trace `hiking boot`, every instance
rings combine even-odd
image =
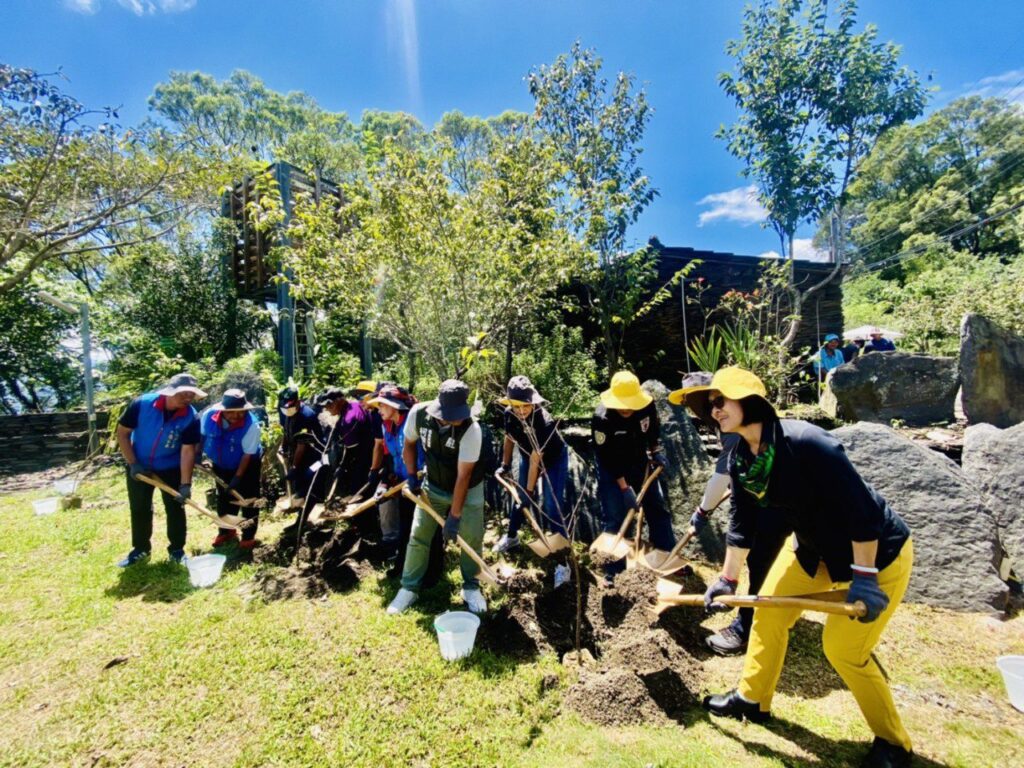
[[[469,611],[475,614],[481,614],[486,612],[487,608],[486,600],[479,589],[469,589],[463,588],[461,592],[462,599],[464,600]]]
[[[239,542],[239,547],[241,550],[250,551],[254,549],[260,545],[259,541],[255,539],[251,539],[247,540],[244,539]]]
[[[745,653],[747,646],[747,639],[740,628],[739,619],[715,634],[706,639],[707,646],[716,653],[723,656],[739,655]]]
[[[872,745],[861,764],[861,768],[907,768],[911,766],[913,753],[899,746],[890,743],[880,737],[875,737]]]
[[[514,549],[518,549],[521,543],[517,535],[513,536],[503,535],[493,548],[493,552],[497,554],[508,552]]]
[[[762,712],[757,702],[749,702],[742,698],[735,688],[727,693],[705,697],[702,704],[704,708],[714,715],[734,718],[740,720],[747,720],[757,723],[763,723],[771,719],[770,712]]]
[[[180,564],[185,564],[187,558],[184,549],[169,549],[168,552],[169,559],[174,562]]]
[[[212,545],[214,549],[228,544],[238,539],[238,535],[237,532],[232,530],[226,533],[220,533],[214,538]]]
[[[146,550],[142,550],[133,548],[124,559],[117,563],[117,567],[124,568],[135,564],[149,558],[150,552]]]
[[[401,588],[387,609],[387,614],[395,615],[402,613],[418,600],[418,594],[405,588]]]

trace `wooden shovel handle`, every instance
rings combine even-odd
[[[244,497],[235,489],[232,488],[218,476],[215,472],[200,464],[196,464],[194,467],[213,479],[216,484],[233,495],[238,502],[242,505],[248,505],[251,500]]]
[[[499,582],[498,577],[465,540],[457,533],[456,540],[459,546],[480,568],[483,573],[496,584]],[[433,517],[438,524],[443,527],[445,522],[424,497],[413,494],[407,487],[403,487],[402,494]]]
[[[523,504],[520,498],[517,488],[500,476],[495,475],[495,479],[509,494],[512,499],[514,504],[522,509],[524,515],[534,531],[542,543],[549,552],[554,553],[543,531],[538,524],[530,509],[528,504]]]
[[[185,504],[191,507],[202,514],[216,522],[218,526],[235,530],[241,532],[242,528],[238,525],[227,521],[231,518],[225,518],[214,514],[191,499],[185,499]],[[136,475],[136,478],[160,490],[173,496],[177,496],[177,492],[159,479],[142,473]]]
[[[354,506],[351,510],[347,509],[340,515],[345,519],[352,518],[390,498],[404,491],[407,481],[403,481],[389,488],[382,494],[378,497],[371,496],[370,498]]]
[[[639,507],[642,503],[642,501],[647,491],[652,484],[662,472],[662,468],[659,464],[646,478],[637,497],[637,506]]]
[[[715,598],[716,602],[732,607],[773,608],[792,608],[860,618],[866,614],[866,605],[860,601],[849,603],[799,597],[746,595],[723,595]],[[665,605],[704,606],[704,595],[678,595],[676,596],[659,596],[658,602]]]

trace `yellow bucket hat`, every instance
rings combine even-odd
[[[764,384],[754,373],[732,365],[718,370],[707,385],[685,387],[670,393],[668,398],[670,403],[677,405],[684,404],[706,423],[713,423],[709,402],[709,393],[713,390],[720,391],[727,399],[738,400],[752,396],[760,397],[771,407]]]
[[[600,402],[608,408],[626,410],[639,410],[645,407],[653,401],[653,397],[643,391],[635,374],[627,371],[619,371],[612,378],[610,388],[602,392],[600,396]]]

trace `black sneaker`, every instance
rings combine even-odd
[[[135,549],[133,548],[124,559],[117,563],[117,567],[125,568],[132,565],[149,558],[150,552],[146,550]]]
[[[737,690],[733,689],[727,693],[705,697],[703,701],[703,707],[714,715],[734,718],[740,720],[746,720],[756,723],[764,723],[771,719],[771,712],[762,712],[758,703],[748,702],[741,698]]]
[[[709,648],[716,653],[723,656],[731,656],[743,654],[747,648],[747,639],[737,627],[738,623],[734,622],[717,633],[707,638],[706,643]]]
[[[913,753],[899,746],[890,743],[880,737],[875,737],[872,745],[861,764],[861,768],[909,768],[912,763]]]
[[[184,549],[168,549],[169,560],[179,564],[184,564],[187,559]]]

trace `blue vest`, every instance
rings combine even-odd
[[[131,434],[131,441],[138,461],[148,470],[165,470],[180,466],[181,437],[184,430],[198,417],[195,410],[190,404],[176,411],[173,416],[165,421],[163,409],[156,404],[163,397],[157,393],[149,393],[139,397],[140,405],[138,422]]]
[[[393,470],[399,481],[408,480],[407,469],[403,458],[404,444],[404,427],[407,420],[403,419],[392,434],[387,423],[382,426],[383,439],[388,451],[393,458]],[[422,470],[426,461],[421,442],[417,444],[417,470]]]
[[[255,420],[255,416],[250,412],[246,412],[245,416],[239,424],[225,429],[226,423],[222,418],[213,418],[222,411],[209,410],[202,415],[201,430],[203,437],[203,452],[213,463],[218,468],[226,470],[236,470],[242,461],[243,455],[242,440]]]

